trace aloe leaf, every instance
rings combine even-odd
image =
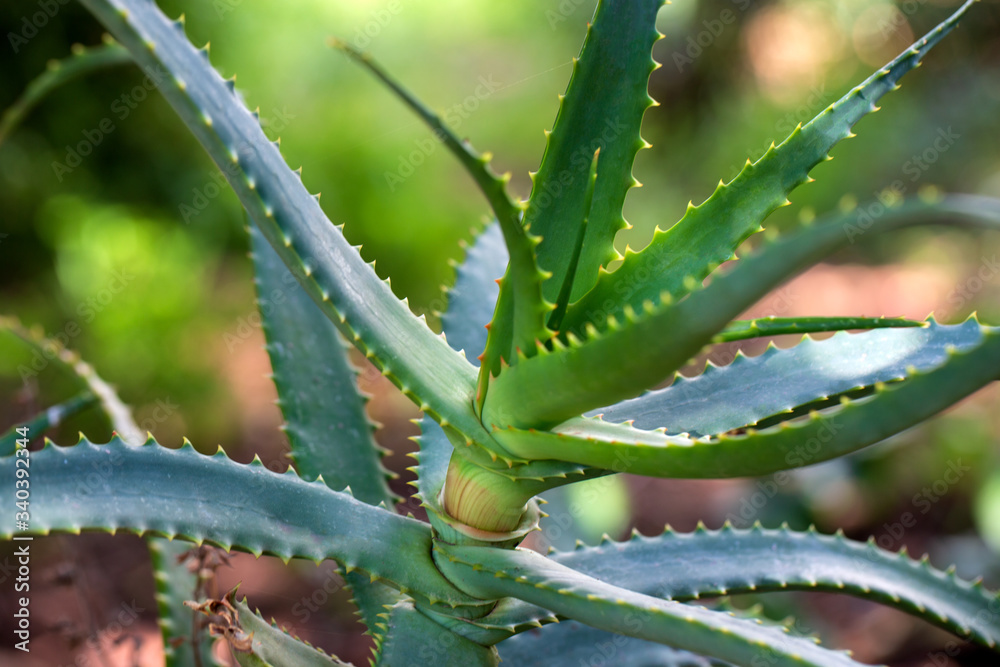
[[[654,598],[606,583],[578,572],[531,551],[437,544],[435,555],[439,567],[469,592],[486,597],[514,597],[548,609],[563,617],[579,621],[598,629],[656,642],[747,667],[758,665],[763,658],[776,667],[801,667],[806,664],[817,667],[858,666],[847,654],[819,648],[812,640],[789,635],[787,629],[761,625],[700,607]]]
[[[269,142],[258,123],[235,92],[232,81],[227,82],[209,65],[207,50],[197,51],[187,39],[181,22],[172,23],[149,0],[81,0],[132,54],[227,178],[248,213],[307,292],[351,343],[357,346],[407,395],[436,419],[448,421],[466,433],[489,441],[471,407],[475,389],[475,370],[401,302],[326,217],[315,198],[307,192],[298,174],[287,167],[276,144]]]
[[[370,579],[368,575],[356,570],[348,572],[345,567],[340,567],[339,571],[352,595],[351,600],[356,608],[356,613],[366,628],[365,634],[377,636],[379,620],[379,615],[385,607],[390,606],[404,599],[401,593],[380,581]]]
[[[382,631],[382,620],[380,616],[384,611],[404,598],[398,591],[378,581],[372,581],[369,575],[359,570],[346,571],[344,567],[338,569],[352,594],[352,601],[356,607],[356,614],[362,622],[366,629],[364,633],[377,638]]]
[[[202,665],[215,663],[206,661],[206,656],[210,657],[210,642],[205,636],[195,643],[190,640],[195,616],[193,611],[184,606],[184,582],[188,582],[193,578],[184,565],[176,561],[172,556],[186,549],[154,536],[147,536],[156,581],[159,612],[158,620],[163,638],[167,667],[185,667],[199,664],[193,651],[199,651]],[[82,361],[76,353],[66,349],[55,340],[44,338],[40,333],[27,330],[11,318],[0,318],[0,329],[10,332],[26,344],[44,353],[46,357],[54,359],[59,368],[72,375],[85,389],[80,395],[94,396],[110,421],[115,433],[128,445],[139,446],[146,440],[132,417],[131,410],[120,398],[114,388],[101,379],[91,366]],[[193,592],[194,586],[186,586]],[[180,583],[180,590],[174,587]]]
[[[771,336],[833,332],[856,329],[872,329],[918,327],[924,326],[923,322],[902,318],[870,317],[796,317],[790,318],[766,317],[749,320],[740,320],[732,322],[712,339],[712,343],[724,343]]]
[[[509,259],[499,224],[490,224],[480,232],[467,252],[464,261],[457,265],[455,283],[448,292],[447,308],[441,315],[443,333],[452,348],[465,354],[474,365],[478,365],[478,358],[485,350],[488,325],[495,308],[499,287],[496,281],[503,275]],[[428,416],[420,420],[421,435],[415,438],[420,452],[411,455],[417,462],[415,469],[417,494],[422,501],[435,503],[443,486],[453,447],[441,427]]]
[[[531,233],[543,238],[536,251],[540,268],[553,274],[543,285],[543,296],[554,303],[569,274],[581,222],[591,211],[578,265],[573,271],[570,301],[576,301],[595,284],[599,268],[617,257],[613,243],[616,232],[628,225],[621,214],[626,193],[636,182],[631,173],[634,156],[645,144],[639,133],[644,111],[654,103],[647,91],[649,75],[657,65],[651,57],[652,46],[660,36],[655,27],[656,16],[663,0],[600,0],[578,59],[574,61],[572,75],[547,141],[539,170],[533,177],[533,188],[523,220]],[[592,208],[585,205],[590,160],[598,148],[601,152],[601,175],[595,186]]]
[[[551,306],[527,290],[519,287],[517,277],[524,272],[517,267],[517,262],[512,261],[500,282],[500,289],[493,318],[489,326],[486,346],[482,356],[477,383],[476,404],[477,410],[482,408],[492,378],[499,374],[505,366],[515,362],[523,355],[531,355],[541,343],[549,338],[550,334],[544,323]],[[532,236],[531,243],[535,244],[538,240]],[[541,273],[538,280],[534,285],[540,285]],[[512,285],[508,290],[504,285]],[[527,307],[520,305],[527,303]]]
[[[508,429],[495,432],[499,443],[514,455],[529,459],[558,459],[614,471],[661,477],[708,478],[755,476],[812,464],[851,453],[911,427],[1000,377],[1000,328],[978,327],[978,340],[961,350],[946,346],[944,359],[938,366],[922,370],[908,369],[904,380],[889,384],[877,383],[872,394],[854,401],[843,395],[839,406],[797,420],[786,421],[758,430],[748,428],[745,434],[706,436],[698,439],[636,429],[624,424],[610,424],[591,417],[569,420],[548,432]]]
[[[669,530],[656,537],[644,537],[635,532],[631,540],[621,543],[609,541],[596,547],[584,547],[568,552],[550,554],[550,558],[570,568],[609,583],[652,596],[681,601],[720,595],[756,592],[799,590],[841,593],[885,603],[992,649],[1000,639],[1000,627],[995,612],[1000,606],[1000,598],[980,585],[959,580],[952,570],[945,572],[932,568],[927,558],[918,561],[877,547],[873,540],[863,543],[846,540],[842,534],[822,535],[814,531],[798,532],[787,529],[765,530],[758,524],[748,530],[737,530],[728,525],[717,531],[701,530],[685,534]]]
[[[484,365],[496,375],[502,359],[509,362],[517,349],[532,350],[537,340],[548,338],[543,320],[549,309],[542,299],[541,286],[544,276],[537,268],[534,252],[538,241],[529,236],[521,224],[521,207],[512,200],[506,190],[509,174],[501,178],[489,168],[490,155],[482,155],[475,151],[469,142],[459,139],[439,116],[403,87],[367,54],[359,51],[334,38],[331,43],[367,69],[379,79],[428,125],[436,137],[455,155],[486,197],[499,223],[512,262],[503,280],[511,285],[511,298],[505,299],[490,330]],[[480,396],[484,390],[488,376],[484,370],[480,372]]]
[[[574,621],[565,621],[560,623],[526,631],[500,643],[497,647],[504,664],[516,667],[545,667],[556,664],[573,665],[609,664],[626,665],[656,665],[660,667],[726,667],[730,664],[659,644],[595,629]]]
[[[450,630],[478,644],[485,646],[494,646],[516,634],[540,627],[544,623],[554,623],[559,620],[548,611],[512,598],[498,600],[488,615],[472,619],[458,618],[427,609],[421,609],[425,614]]]
[[[631,422],[633,427],[646,430],[664,428],[670,434],[687,433],[695,437],[720,433],[752,425],[774,415],[794,416],[793,410],[809,403],[882,383],[905,379],[911,369],[923,371],[934,368],[946,361],[950,350],[967,350],[981,341],[980,326],[973,319],[956,326],[941,325],[931,319],[926,327],[910,329],[889,329],[856,334],[841,333],[822,341],[805,338],[794,347],[785,349],[770,347],[760,356],[750,357],[739,354],[731,365],[719,367],[709,365],[701,375],[689,378],[678,376],[672,385],[597,411],[606,422]]]
[[[269,623],[247,605],[246,599],[237,600],[235,588],[222,600],[211,600],[196,608],[216,620],[210,626],[213,634],[225,638],[234,656],[242,667],[351,667],[350,663],[343,662],[278,627],[273,621]]]
[[[668,294],[675,300],[692,291],[721,263],[732,258],[737,247],[752,234],[762,230],[762,222],[774,210],[786,204],[791,191],[809,180],[809,172],[818,163],[829,158],[828,151],[842,139],[852,136],[851,128],[862,117],[877,109],[876,102],[884,95],[897,87],[902,76],[917,66],[922,58],[955,26],[976,0],[968,0],[960,9],[896,58],[804,126],[799,126],[777,147],[773,146],[754,164],[749,163],[729,185],[721,182],[711,197],[699,206],[690,205],[682,219],[666,231],[657,229],[651,242],[643,251],[627,253],[621,266],[612,273],[602,273],[597,285],[568,311],[563,330],[583,335],[589,322],[601,330],[612,320],[626,317],[627,309],[641,310],[646,300],[656,305]]]
[[[1000,229],[1000,200],[971,196],[948,196],[936,202],[913,200],[883,209],[877,217],[865,210],[829,217],[773,241],[712,280],[710,284],[676,304],[647,305],[640,314],[629,311],[629,320],[599,333],[591,329],[589,340],[582,342],[571,337],[569,343],[512,366],[493,381],[484,413],[484,422],[490,426],[547,427],[593,409],[633,397],[679,369],[735,317],[789,277],[862,236],[913,225],[949,222]],[[546,390],[552,385],[561,387],[559,393]],[[594,373],[594,368],[605,368],[606,372]]]
[[[158,620],[164,643],[165,663],[167,667],[203,667],[217,664],[212,655],[213,640],[203,626],[201,617],[183,603],[187,601],[202,602],[199,598],[199,578],[180,562],[183,557],[192,547],[190,543],[154,538],[147,539],[153,566],[158,610]]]
[[[53,60],[48,63],[47,70],[32,81],[21,96],[0,117],[0,145],[20,125],[30,112],[35,107],[54,90],[75,79],[106,68],[133,63],[132,58],[126,49],[108,38],[103,46],[87,47],[77,44],[72,47],[72,55],[62,60]]]
[[[368,54],[358,50],[338,39],[330,39],[331,46],[339,49],[366,69],[382,82],[414,112],[421,118],[434,134],[456,157],[476,183],[487,199],[500,224],[509,248],[511,238],[521,239],[514,243],[516,252],[530,251],[524,230],[520,228],[521,209],[508,195],[505,184],[509,179],[497,175],[489,167],[489,156],[478,153],[467,140],[460,139],[437,114],[432,111],[413,94],[398,82]],[[529,264],[534,265],[533,256]]]
[[[10,456],[15,453],[17,440],[26,439],[21,435],[22,429],[26,429],[28,441],[32,441],[36,439],[49,429],[56,427],[66,419],[92,406],[97,402],[97,398],[89,391],[83,391],[68,400],[53,406],[40,413],[26,422],[14,425],[0,437],[0,457]]]
[[[534,294],[534,286],[540,286],[542,275],[535,269],[537,280],[531,279],[531,290],[525,289],[523,283],[529,282],[517,278],[525,272],[516,261],[511,261],[500,283],[500,289],[493,318],[489,326],[486,345],[481,360],[477,384],[476,407],[481,410],[491,379],[500,373],[503,367],[517,361],[523,355],[530,355],[541,343],[551,336],[545,325],[545,317],[551,309],[550,305]],[[530,244],[535,245],[538,239],[530,236]],[[515,253],[512,260],[516,260],[520,253]],[[511,284],[509,290],[504,287]]]
[[[484,352],[487,336],[487,328],[495,309],[499,290],[497,282],[503,275],[508,262],[508,254],[499,225],[490,223],[477,236],[467,252],[463,262],[457,265],[455,283],[448,292],[447,308],[441,315],[442,328],[450,345],[456,350],[463,350],[473,365],[478,365],[478,357]]]
[[[248,465],[238,464],[220,452],[213,456],[199,455],[188,442],[179,451],[161,447],[151,440],[142,447],[130,447],[116,437],[107,445],[95,445],[84,439],[77,446],[65,448],[51,444],[31,455],[32,483],[31,532],[38,534],[87,530],[118,531],[157,535],[254,553],[276,555],[286,560],[295,557],[321,561],[328,558],[388,582],[404,592],[452,605],[475,603],[440,576],[430,559],[430,528],[424,524],[369,505],[325,486],[321,480],[306,483],[290,470],[282,475],[270,472],[257,460]],[[0,474],[12,484],[14,473],[13,459],[0,459]],[[14,533],[13,513],[0,521],[0,538]],[[397,557],[384,557],[390,551]]]
[[[497,283],[507,263],[507,251],[498,225],[490,224],[478,235],[462,263],[457,266],[455,283],[448,293],[448,307],[441,315],[442,328],[450,345],[457,350],[463,350],[472,362],[483,352],[487,339],[485,324],[489,323],[499,291]],[[448,465],[454,449],[441,427],[425,416],[420,422],[421,435],[416,438],[420,451],[412,455],[419,463],[413,469],[417,474],[416,486],[419,499],[436,507],[438,496],[444,485]],[[497,469],[498,473],[517,479],[546,480],[558,479],[557,484],[586,479],[579,466],[549,462],[545,464],[518,465],[508,469]]]
[[[375,667],[394,667],[398,665],[459,665],[471,667],[491,667],[499,664],[496,650],[473,642],[458,635],[426,616],[409,601],[402,601],[382,614],[386,631],[383,641],[378,645],[374,663]]]
[[[316,306],[259,231],[252,224],[248,228],[256,276],[258,303],[280,404],[286,423],[284,428],[289,440],[292,458],[300,475],[311,480],[321,476],[326,484],[335,490],[341,490],[350,485],[352,494],[361,501],[374,505],[384,503],[391,508],[397,499],[385,483],[390,474],[380,464],[380,450],[373,437],[374,427],[365,413],[365,400],[359,393],[356,383],[357,371],[351,366],[344,343],[338,331]]]
[[[506,598],[499,601],[491,612],[480,619],[476,619],[476,623],[482,626],[502,630],[504,634],[500,636],[500,640],[505,640],[511,636],[560,622],[560,618],[550,611],[541,607],[529,604],[514,598]]]
[[[499,290],[496,280],[502,275],[507,264],[507,251],[498,224],[491,224],[482,231],[468,250],[464,261],[457,266],[455,283],[448,293],[448,307],[441,315],[442,328],[448,342],[455,350],[462,350],[472,361],[482,353],[486,345],[486,327],[493,313]],[[417,498],[432,507],[438,507],[438,498],[445,482],[447,470],[454,448],[442,428],[430,418],[424,417],[419,423],[421,434],[415,438],[420,451],[411,455],[418,463],[411,469],[416,473]],[[578,471],[579,467],[557,464],[540,467],[536,465],[529,468],[524,466],[496,471],[513,477],[525,477],[537,480],[554,477],[575,481],[583,477],[566,477]]]
[[[558,617],[547,609],[515,598],[502,599],[489,615],[475,620],[476,626],[497,628],[507,631],[498,647],[503,658],[506,647],[515,647],[519,655],[533,647],[545,654],[544,646],[551,642],[561,643],[563,637],[576,637],[583,645],[574,650],[580,651],[588,649],[592,654],[607,637],[615,645],[626,647],[643,655],[665,646],[598,630]],[[761,605],[740,609],[733,607],[726,598],[720,598],[710,605],[712,609],[767,625],[784,627],[789,631],[795,630],[795,619],[790,617],[776,621],[763,615]],[[704,667],[730,664],[672,648],[674,658],[694,660],[697,667]],[[556,629],[568,626],[578,626],[577,630],[562,635]],[[558,561],[563,554],[550,548],[549,556]],[[664,650],[663,659],[668,660],[672,655]],[[518,642],[506,641],[514,637],[522,637]],[[601,544],[611,542],[606,535]],[[807,636],[797,631],[797,636]],[[580,542],[578,549],[585,549]],[[639,593],[650,594],[639,589]],[[680,597],[674,601],[683,601]],[[585,574],[591,574],[584,569]]]
[[[465,260],[457,267],[455,284],[448,292],[448,307],[441,317],[443,330],[450,345],[457,350],[463,350],[471,359],[481,353],[486,345],[485,324],[489,322],[498,293],[497,278],[503,273],[507,260],[507,253],[498,225],[492,224],[483,230],[469,249]],[[438,499],[445,482],[448,466],[455,449],[442,428],[430,418],[424,417],[419,423],[421,434],[415,438],[420,451],[410,455],[418,461],[415,467],[417,496],[427,507],[440,509]],[[535,481],[554,480],[556,485],[587,478],[579,466],[554,462],[542,464],[520,465],[494,471],[511,478]],[[597,470],[596,475],[606,474]]]
[[[150,548],[157,585],[160,614],[159,619],[169,666],[196,665],[190,642],[191,627],[196,617],[194,612],[182,604],[187,596],[181,591],[195,588],[184,583],[194,579],[184,566],[171,557],[190,548],[148,534],[146,540]],[[137,447],[146,441],[132,418],[130,409],[118,396],[116,392],[74,353],[61,347],[58,343],[25,329],[12,319],[3,319],[0,325],[30,346],[55,352],[57,363],[78,379],[92,393],[98,396],[102,407],[107,414],[115,431],[127,444]],[[398,594],[377,581],[371,581],[367,575],[361,577],[355,572],[347,573],[341,568],[354,594],[354,598],[366,622],[373,622],[374,614],[367,614],[369,600],[381,610],[378,600],[398,600]],[[207,646],[199,645],[202,652],[211,652]],[[203,655],[202,664],[215,664],[205,661]],[[209,640],[203,636],[202,645]]]
[[[501,641],[528,633],[530,637],[525,637],[524,641],[540,647],[546,641],[550,629],[576,623],[559,617],[547,609],[513,598],[505,598],[487,615],[474,621],[477,627],[490,628],[495,632],[504,631]],[[733,607],[726,598],[719,598],[711,606],[714,610],[726,612],[741,618],[750,619],[769,625],[782,626],[791,631],[795,628],[795,619],[790,617],[777,622],[763,615],[761,605],[740,609]],[[594,633],[590,644],[592,648],[598,636],[612,637],[615,644],[622,645],[626,641],[624,636],[616,635],[584,626],[585,630]],[[638,651],[643,652],[650,648],[644,640],[635,640]],[[549,557],[559,560],[564,554],[550,548]],[[699,667],[709,662],[708,658],[700,657]],[[601,542],[602,546],[612,541],[606,535]],[[686,601],[691,598],[672,598],[676,601]],[[578,542],[577,549],[589,548]],[[552,634],[553,641],[558,641],[558,634]],[[578,634],[581,641],[587,641],[583,634]],[[499,648],[503,657],[504,644],[500,644]],[[586,574],[593,576],[588,570],[580,569]],[[528,650],[520,644],[519,651]],[[645,594],[651,593],[641,590],[636,591]]]
[[[419,501],[437,506],[439,495],[445,484],[448,467],[454,448],[439,424],[426,416],[419,421],[420,435],[413,438],[420,450],[410,455],[418,463],[410,469],[418,476],[414,483]]]
[[[559,292],[554,309],[549,318],[548,325],[550,329],[557,331],[568,307],[574,282],[578,269],[590,217],[593,213],[593,200],[598,173],[597,169],[600,152],[600,147],[594,153],[590,168],[584,200],[584,217],[580,225],[564,280]]]
[[[251,224],[248,229],[256,275],[258,303],[280,405],[286,422],[284,426],[298,474],[307,479],[321,478],[331,489],[342,490],[349,485],[355,498],[372,505],[384,504],[386,508],[393,508],[397,499],[386,483],[391,474],[382,467],[380,460],[383,451],[373,438],[374,426],[365,413],[365,399],[358,390],[355,370],[348,359],[346,345],[338,331],[305,292],[257,228]],[[350,577],[348,581],[365,626],[371,631],[378,618],[369,610],[387,599],[398,600],[398,593],[364,577]]]

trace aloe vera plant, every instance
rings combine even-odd
[[[615,664],[691,664],[702,656],[717,664],[833,667],[857,662],[750,612],[691,603],[698,598],[756,591],[803,590],[838,592],[888,604],[988,648],[1000,641],[1000,597],[919,560],[833,535],[761,527],[641,536],[544,556],[518,546],[542,516],[536,496],[549,489],[619,472],[670,478],[728,478],[766,474],[841,457],[915,425],[1000,377],[1000,330],[971,319],[961,324],[847,317],[736,320],[740,313],[789,277],[852,241],[860,221],[856,212],[830,215],[770,239],[725,270],[719,269],[844,137],[971,10],[972,0],[902,54],[753,162],[639,251],[619,258],[614,246],[641,136],[660,0],[600,1],[525,203],[508,193],[506,177],[366,55],[334,42],[384,82],[423,119],[466,168],[496,217],[467,250],[436,333],[367,266],[270,142],[234,88],[186,38],[182,21],[167,20],[151,0],[81,0],[144,70],[160,72],[159,89],[229,180],[249,216],[248,230],[268,348],[295,466],[284,474],[196,452],[189,444],[174,451],[142,437],[113,391],[67,351],[58,358],[80,375],[80,394],[38,418],[36,428],[99,400],[118,431],[108,444],[47,445],[30,454],[30,521],[16,525],[12,512],[0,517],[3,537],[87,530],[126,531],[148,536],[157,563],[161,613],[169,664],[202,664],[210,658],[189,614],[203,611],[243,665],[344,665],[263,619],[234,592],[220,599],[192,599],[197,582],[175,562],[186,547],[166,538],[279,557],[337,561],[376,645],[376,665],[586,664],[601,646],[613,646]],[[415,487],[430,524],[398,513],[344,346],[352,344],[423,411]],[[1000,201],[954,195],[904,201],[863,222],[867,234],[931,222],[1000,227]],[[685,379],[677,370],[712,343],[773,335],[871,329],[778,349]],[[16,428],[4,438],[0,470],[12,482],[24,449]],[[31,346],[40,342],[12,321],[2,327]]]

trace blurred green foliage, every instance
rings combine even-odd
[[[78,327],[70,343],[137,408],[137,417],[168,444],[185,435],[207,450],[219,443],[238,451],[244,436],[235,382],[249,352],[238,344],[252,328],[253,291],[239,206],[199,147],[137,69],[118,68],[73,82],[47,99],[0,150],[0,310],[55,333]],[[595,0],[474,3],[455,0],[292,0],[215,0],[201,3],[161,1],[169,16],[186,12],[188,34],[197,45],[211,40],[213,62],[224,75],[232,75],[293,167],[304,165],[304,179],[334,221],[346,223],[346,234],[418,312],[440,309],[440,286],[452,280],[447,259],[461,257],[459,243],[483,224],[486,207],[461,169],[415,118],[364,72],[324,44],[332,34],[370,52],[481,150],[495,152],[497,169],[512,171],[514,192],[526,197],[542,149]],[[663,38],[653,53],[664,66],[651,77],[651,93],[662,105],[647,112],[643,134],[655,149],[641,152],[634,171],[645,187],[630,194],[625,215],[635,227],[618,240],[640,248],[656,226],[673,224],[691,198],[698,202],[800,122],[805,122],[941,18],[950,2],[680,0],[659,14]],[[985,2],[885,104],[886,110],[859,124],[859,138],[836,148],[834,163],[816,168],[817,183],[803,188],[773,220],[777,226],[839,206],[846,191],[864,203],[891,187],[910,195],[929,184],[951,191],[1000,195],[1000,2]],[[40,21],[38,1],[18,0],[0,5],[0,20],[9,43],[0,48],[0,106],[7,107],[51,58],[66,57],[73,42],[98,44],[103,30],[73,2]],[[860,457],[850,477],[875,508],[869,519],[934,476],[955,448],[985,466],[993,463],[998,424],[947,419],[927,432],[939,445],[905,459],[898,448],[883,447],[875,459]],[[947,265],[956,276],[972,275],[1000,238],[964,239],[920,232],[869,240],[839,258],[845,262],[905,261]],[[938,307],[956,319],[979,307],[988,321],[1000,321],[1000,287],[987,281],[967,299]],[[12,422],[59,392],[28,397],[17,375],[3,382],[2,422]],[[983,500],[981,517],[996,517],[995,502]]]

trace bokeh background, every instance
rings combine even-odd
[[[185,436],[206,453],[222,445],[234,459],[284,467],[286,446],[258,325],[241,209],[202,150],[158,94],[138,95],[144,80],[136,68],[118,67],[74,82],[50,96],[0,148],[0,312],[65,338],[133,406],[137,421],[166,446],[179,446]],[[527,197],[534,170],[596,1],[320,0],[161,0],[167,15],[185,14],[193,43],[211,42],[213,63],[241,89],[312,191],[321,191],[323,207],[416,311],[433,315],[465,242],[484,224],[486,205],[458,164],[386,90],[324,43],[333,34],[369,51],[480,149],[495,152],[497,168],[512,171],[514,193]],[[661,103],[644,117],[644,137],[654,145],[636,160],[635,174],[646,186],[630,193],[625,212],[634,229],[619,236],[620,247],[645,245],[656,225],[667,226],[742,166],[834,101],[943,18],[958,2],[943,0],[701,0],[678,0],[662,10],[651,94]],[[651,535],[668,523],[683,531],[725,520],[808,526],[930,555],[934,564],[1000,585],[1000,418],[997,389],[990,387],[930,423],[846,459],[798,471],[786,485],[768,479],[695,482],[622,477],[552,495],[550,508],[565,519],[532,538],[536,548],[626,535],[632,527]],[[910,196],[925,188],[1000,196],[1000,2],[984,0],[961,26],[841,146],[768,224],[779,228],[823,212],[873,201],[890,188]],[[752,310],[755,315],[895,315],[958,322],[977,309],[984,320],[1000,324],[1000,235],[933,228],[869,238],[782,287]],[[0,663],[21,665],[154,665],[161,649],[154,619],[153,584],[143,541],[130,536],[57,536],[37,543],[34,652],[28,658],[0,646]],[[789,594],[767,598],[769,615],[796,614],[800,625],[866,661],[905,665],[995,665],[997,659],[899,613],[845,597]],[[218,573],[221,588],[239,581],[252,603],[320,646],[364,665],[370,648],[333,568],[238,555]],[[97,44],[103,29],[78,4],[59,4],[40,22],[38,0],[14,0],[0,4],[0,107],[8,107],[50,59],[68,56],[72,43]],[[9,343],[0,349],[0,430],[69,395],[68,381],[52,368],[25,382],[17,371],[26,351]],[[415,408],[373,372],[360,375],[397,479],[394,490],[407,495]],[[81,431],[102,442],[110,426],[93,410],[47,435],[65,445]],[[0,572],[0,629],[8,636],[13,581],[7,569]],[[82,141],[93,147],[74,169],[57,168]],[[323,600],[318,613],[294,614],[295,605],[315,595]],[[718,364],[733,359],[732,347],[712,352]],[[136,610],[124,628],[113,623],[126,608]],[[962,472],[955,484],[944,479],[958,461]],[[900,529],[900,517],[910,512],[917,524]],[[114,130],[93,134],[106,117]],[[742,346],[751,354],[764,349],[760,342]]]

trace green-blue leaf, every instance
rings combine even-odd
[[[756,667],[765,650],[769,665],[776,667],[858,667],[846,654],[822,649],[811,640],[788,635],[787,629],[765,626],[700,607],[658,599],[611,585],[578,572],[534,552],[521,549],[507,550],[486,547],[439,545],[436,545],[436,561],[446,574],[469,592],[486,597],[515,597],[602,630],[648,640],[749,667]]]
[[[550,555],[557,562],[606,582],[652,596],[681,601],[730,594],[792,590],[806,590],[843,593],[888,604],[990,648],[1000,642],[1000,625],[994,611],[1000,608],[1000,598],[977,583],[962,582],[953,573],[933,569],[926,558],[919,561],[879,548],[872,539],[867,544],[847,540],[841,535],[822,535],[814,531],[797,532],[784,528],[776,530],[763,529],[758,525],[748,530],[737,530],[727,525],[717,531],[699,530],[692,533],[668,532],[649,538],[634,534],[629,542],[613,542]]]
[[[923,371],[937,367],[947,359],[950,349],[966,350],[981,341],[980,327],[973,319],[956,326],[941,325],[931,320],[926,328],[888,329],[856,334],[841,333],[822,341],[805,338],[794,347],[785,349],[770,347],[756,358],[738,355],[731,365],[719,367],[709,365],[701,375],[689,378],[678,376],[672,385],[594,412],[609,422],[631,422],[636,429],[650,430],[664,428],[668,434],[687,433],[694,437],[716,434],[755,424],[768,417],[790,412],[799,406],[877,384],[904,379],[912,369]]]
[[[828,158],[828,151],[841,140],[851,136],[851,127],[865,115],[877,109],[876,102],[884,95],[898,86],[898,82],[946,35],[953,29],[976,0],[969,0],[951,16],[884,67],[804,126],[799,126],[777,147],[773,146],[754,164],[749,163],[729,185],[721,182],[711,197],[699,206],[690,205],[682,219],[666,231],[657,230],[648,246],[638,253],[628,253],[621,266],[611,273],[604,272],[593,289],[577,302],[566,315],[562,330],[584,336],[588,322],[602,331],[613,321],[627,319],[628,310],[641,312],[645,302],[660,304],[665,295],[675,301],[697,288],[714,269],[726,260],[733,259],[735,250],[751,234],[763,230],[762,223],[771,212],[787,203],[790,192],[809,179],[808,173],[818,163]]]
[[[30,531],[35,534],[88,530],[123,531],[169,537],[284,558],[333,559],[351,569],[357,568],[425,600],[459,605],[476,603],[441,576],[430,560],[431,536],[427,525],[369,505],[328,488],[321,481],[305,482],[291,471],[281,474],[272,473],[257,460],[248,465],[238,464],[220,452],[213,456],[202,456],[188,444],[176,451],[150,442],[135,448],[116,438],[106,445],[95,445],[83,439],[77,446],[65,448],[50,444],[31,456],[32,486]],[[14,460],[0,458],[0,479],[13,488]],[[13,512],[0,519],[0,537],[10,537],[15,531]]]
[[[261,318],[276,387],[294,462],[300,475],[310,481],[319,477],[334,490],[342,490],[348,486],[355,497],[369,504],[393,507],[396,499],[386,483],[389,474],[380,464],[380,450],[373,437],[373,427],[365,411],[365,400],[359,393],[356,382],[357,371],[352,367],[340,334],[307,294],[256,227],[250,224],[249,232]]]

